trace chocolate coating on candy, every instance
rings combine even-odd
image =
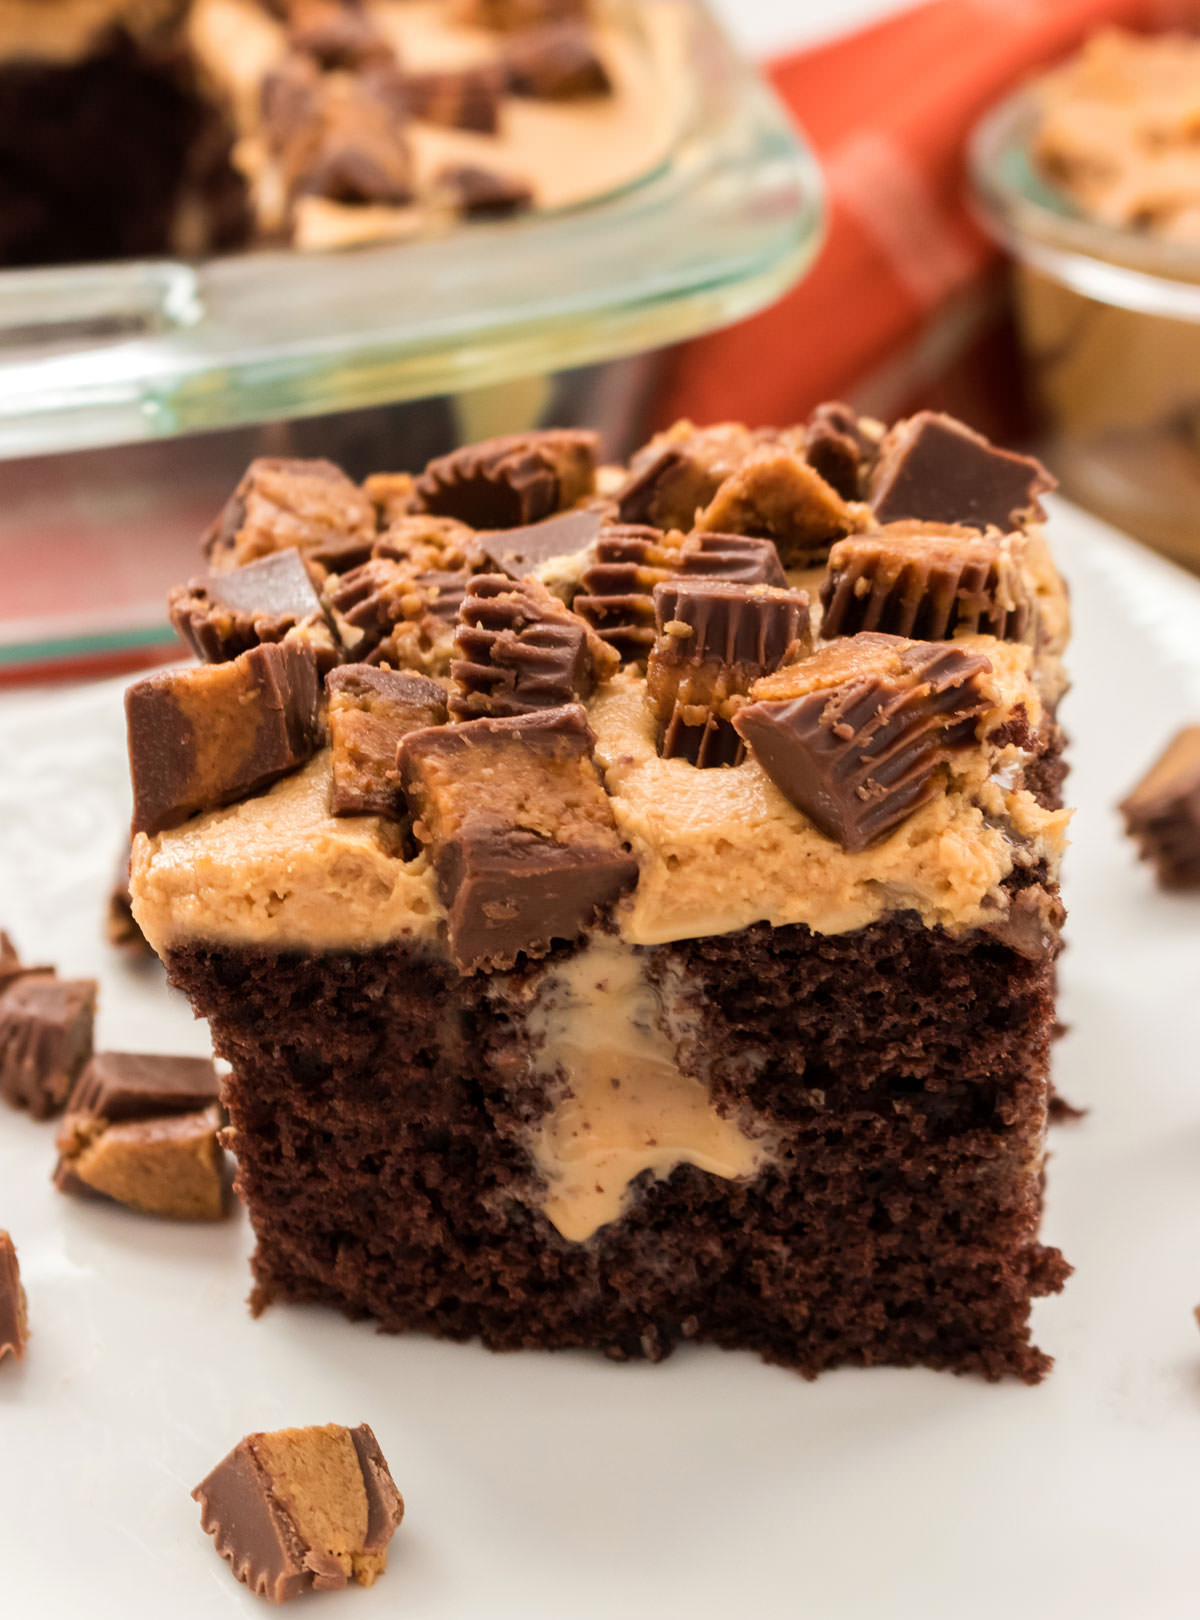
[[[822,633],[825,640],[866,631],[880,631],[913,639],[942,641],[959,634],[985,633],[1007,641],[1029,640],[1034,628],[1036,604],[1034,587],[1023,567],[1024,539],[1019,535],[981,534],[967,529],[905,523],[839,541],[832,549],[821,595],[823,608]]]
[[[476,164],[447,164],[437,169],[433,183],[434,189],[459,213],[475,218],[503,218],[533,207],[534,189],[523,176],[492,169]]]
[[[202,661],[212,663],[229,660],[259,644],[281,641],[288,631],[302,625],[310,628],[320,656],[331,665],[340,655],[325,622],[322,606],[297,548],[271,554],[236,569],[200,576],[170,592],[169,607],[172,623],[184,642]]]
[[[495,570],[518,580],[535,571],[544,563],[582,551],[597,538],[606,521],[604,512],[593,507],[562,513],[535,524],[513,529],[480,532],[476,537],[488,562]]]
[[[1200,889],[1200,725],[1184,728],[1172,740],[1142,780],[1119,806],[1128,834],[1136,842],[1141,856],[1153,866],[1159,886],[1168,890]]]
[[[647,697],[660,722],[659,755],[684,758],[701,767],[737,764],[743,756],[743,742],[729,721],[739,699],[755,681],[806,650],[810,637],[807,595],[713,581],[682,581],[660,584],[654,595],[659,634],[647,668]]]
[[[819,405],[810,416],[803,430],[803,447],[805,459],[844,500],[853,501],[863,498],[866,478],[877,457],[882,428],[877,424],[868,424],[849,406],[837,401]]]
[[[399,742],[410,731],[445,723],[448,717],[446,692],[438,683],[420,675],[360,664],[342,666],[327,677],[333,782],[330,807],[334,815],[377,814],[400,820],[406,813],[405,801],[393,771]]]
[[[811,658],[756,683],[749,703],[735,714],[733,724],[781,792],[823,832],[851,851],[861,851],[884,837],[938,792],[941,769],[953,752],[974,742],[976,723],[990,705],[978,678],[991,670],[987,659],[945,643],[913,643],[889,636],[866,634],[834,643]]]
[[[590,32],[582,21],[567,19],[518,33],[506,44],[501,57],[508,88],[516,96],[561,101],[612,93],[612,84],[608,72],[593,43]]]
[[[462,605],[451,672],[459,690],[450,700],[450,711],[458,718],[525,714],[583,700],[618,667],[617,655],[584,621],[533,579],[516,584],[505,575],[481,575],[473,577]]]
[[[676,573],[685,578],[717,579],[749,586],[762,585],[783,588],[788,583],[776,546],[771,539],[743,535],[700,532],[685,537]]]
[[[552,430],[492,439],[463,448],[430,462],[414,487],[414,500],[420,510],[453,517],[478,529],[512,528],[531,524],[571,506],[593,491],[598,440],[594,433],[574,430]]]
[[[403,1519],[404,1505],[372,1430],[365,1424],[352,1429],[337,1425],[252,1434],[243,1439],[192,1493],[201,1506],[201,1522],[238,1580],[276,1604],[310,1591],[343,1589],[351,1579],[370,1586],[386,1568],[388,1542]]]
[[[541,956],[557,941],[576,939],[636,880],[637,863],[622,849],[608,801],[592,758],[594,739],[581,706],[569,706],[504,719],[481,719],[411,734],[401,742],[397,763],[404,789],[418,817],[414,830],[432,856],[447,917],[448,941],[453,958],[463,972],[511,966],[520,955]]]
[[[744,461],[761,439],[741,424],[725,423],[698,430],[685,420],[658,435],[633,457],[628,478],[615,497],[622,524],[650,525],[662,529],[691,530],[699,511],[712,500],[720,486]]]
[[[1036,459],[1001,449],[953,418],[928,410],[894,426],[886,435],[868,487],[868,499],[880,524],[907,519],[1008,531],[1041,514],[1038,495],[1053,489],[1056,481]]]
[[[18,1259],[10,1234],[0,1228],[0,1363],[9,1355],[18,1361],[22,1359],[28,1338],[27,1300],[21,1280]]]
[[[35,1120],[49,1118],[61,1110],[78,1075],[91,1054],[97,989],[95,980],[62,980],[51,976],[33,975],[16,980],[0,996],[0,1096],[12,1106],[26,1108]]]
[[[332,567],[335,556],[344,568],[351,566],[350,557],[365,558],[376,537],[376,509],[364,491],[330,461],[259,457],[251,463],[234,493],[204,537],[203,545],[211,570],[222,573],[275,552],[295,548],[308,560]]]
[[[504,87],[504,74],[494,65],[484,64],[455,70],[433,71],[406,75],[404,83],[410,111],[415,118],[452,128],[464,129],[484,134],[495,134],[499,128],[500,105]]]
[[[104,1052],[93,1055],[70,1094],[68,1112],[103,1117],[113,1123],[200,1110],[219,1101],[219,1082],[213,1062],[207,1059],[182,1056],[116,1052]]]
[[[308,642],[290,637],[283,642],[255,647],[230,662],[156,674],[135,684],[127,690],[126,705],[133,800],[133,831],[153,833],[178,824],[197,811],[224,805],[258,790],[311,757],[321,742],[318,709],[320,687],[316,656]]]

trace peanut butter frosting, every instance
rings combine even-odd
[[[588,710],[617,827],[638,858],[638,884],[614,918],[623,939],[643,945],[731,932],[760,921],[836,934],[867,925],[896,910],[914,910],[927,925],[967,930],[1002,916],[1001,887],[1017,863],[1058,868],[1070,814],[1043,809],[1025,790],[1001,784],[1019,770],[1023,757],[1017,747],[965,750],[950,786],[877,846],[852,854],[822,834],[779,792],[753,756],[734,767],[702,772],[681,759],[659,759],[642,680],[624,673],[599,690]],[[191,820],[181,828],[135,838],[131,869],[134,916],[160,954],[184,939],[311,949],[366,949],[396,940],[435,942],[444,913],[426,855],[406,860],[393,825],[379,817],[334,817],[329,809],[333,767],[327,750],[265,794]],[[961,642],[989,658],[994,709],[983,728],[999,725],[1022,705],[1035,728],[1044,718],[1029,647],[972,636]]]

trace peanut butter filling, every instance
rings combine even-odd
[[[632,1181],[648,1172],[660,1180],[685,1163],[727,1180],[755,1175],[768,1153],[767,1144],[748,1135],[736,1121],[717,1112],[703,1080],[678,1068],[671,1026],[682,1015],[671,1003],[670,987],[657,988],[646,979],[643,957],[612,936],[600,936],[575,956],[548,970],[524,1026],[537,1046],[536,1071],[563,1079],[564,1090],[537,1132],[531,1156],[545,1183],[540,1208],[567,1241],[584,1242],[623,1213]]]

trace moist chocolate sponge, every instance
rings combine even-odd
[[[685,1337],[753,1351],[810,1376],[839,1363],[915,1364],[1037,1381],[1050,1362],[1029,1340],[1030,1300],[1059,1289],[1069,1270],[1058,1251],[1038,1244],[1054,960],[1032,962],[980,932],[957,939],[901,913],[846,936],[759,925],[736,934],[646,949],[648,973],[681,972],[697,1014],[696,1052],[706,1054],[717,1103],[767,1123],[781,1143],[774,1162],[751,1182],[729,1183],[690,1166],[635,1184],[625,1214],[581,1246],[566,1242],[537,1210],[538,1187],[525,1143],[548,1104],[545,1082],[527,1077],[518,1007],[523,974],[466,977],[401,945],[361,953],[305,954],[191,944],[169,954],[169,975],[211,1022],[216,1050],[234,1066],[225,1087],[243,1195],[258,1235],[255,1301],[320,1300],[394,1330],[417,1329],[505,1348],[584,1346],[658,1359]]]

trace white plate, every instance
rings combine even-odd
[[[245,1431],[329,1421],[372,1423],[409,1505],[385,1579],[374,1589],[310,1600],[323,1613],[428,1620],[805,1617],[809,1620],[1175,1619],[1200,1612],[1196,1479],[1200,1478],[1200,1341],[1191,1312],[1200,1288],[1200,900],[1161,898],[1119,832],[1112,806],[1177,723],[1200,716],[1200,586],[1060,503],[1052,522],[1077,609],[1072,797],[1081,805],[1068,872],[1071,947],[1064,960],[1064,1015],[1073,1028],[1056,1053],[1060,1088],[1091,1114],[1055,1133],[1045,1233],[1078,1267],[1063,1296],[1038,1305],[1035,1336],[1059,1364],[1038,1389],[896,1369],[834,1371],[813,1384],[745,1355],[687,1347],[662,1366],[614,1365],[588,1354],[494,1356],[476,1347],[383,1336],[323,1310],[277,1307],[256,1323],[246,1313],[248,1231],[242,1219],[215,1230],[158,1223],[51,1191],[52,1129],[5,1110],[0,1118],[0,1218],[19,1244],[34,1333],[24,1365],[0,1367],[0,1616],[88,1616],[90,1620],[183,1620],[262,1613],[203,1537],[188,1490]],[[6,697],[0,705],[0,915],[28,953],[103,979],[98,1039],[105,1046],[204,1052],[205,1031],[153,973],[136,973],[98,942],[124,794],[119,690],[111,686]]]

